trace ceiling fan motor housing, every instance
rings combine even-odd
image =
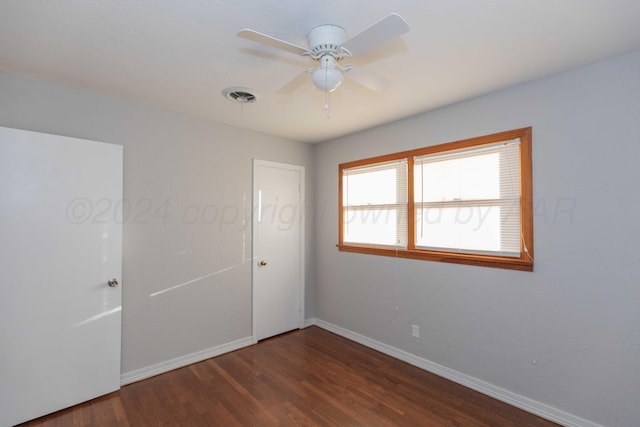
[[[335,59],[340,59],[344,54],[342,47],[346,40],[347,34],[343,28],[335,25],[322,25],[312,28],[307,35],[309,49],[312,53],[312,58],[317,59],[328,54],[332,55]]]

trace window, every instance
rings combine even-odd
[[[359,167],[347,168],[342,171],[343,179],[342,205],[344,210],[344,228],[343,241],[348,243],[407,248],[407,159],[401,159],[395,161]]]
[[[339,168],[340,227],[338,248],[342,251],[488,266],[533,271],[532,181],[531,174],[531,128],[526,128],[342,164]]]

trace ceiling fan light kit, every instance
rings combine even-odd
[[[312,80],[315,86],[320,90],[324,92],[332,92],[343,82],[343,71],[339,66],[336,59],[328,53],[320,59],[320,66],[312,72]]]
[[[316,63],[316,67],[306,71],[302,75],[311,74],[311,80],[318,89],[328,94],[340,86],[346,73],[351,70],[354,66],[339,64],[343,59],[372,49],[385,42],[395,38],[407,32],[409,28],[404,19],[397,14],[393,13],[348,40],[346,30],[339,26],[327,24],[314,27],[307,34],[308,48],[302,47],[274,37],[249,29],[242,30],[236,34],[243,38],[292,53],[308,57]],[[383,90],[387,85],[385,80],[370,73],[365,77],[361,77],[364,73],[349,73],[348,77],[366,87],[373,90]],[[289,94],[293,91],[307,79],[300,76],[287,84],[277,92],[283,94]]]
[[[343,28],[333,25],[322,25],[316,27],[309,31],[307,37],[310,48],[309,56],[313,59],[318,61],[319,65],[312,73],[312,81],[317,88],[324,92],[332,92],[342,83],[344,69],[337,63],[345,56],[350,56],[350,53],[345,49],[342,46],[346,40],[347,33]]]

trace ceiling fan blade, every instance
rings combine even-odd
[[[276,91],[277,94],[284,95],[290,94],[292,93],[309,81],[308,75],[310,71],[308,70],[303,72],[287,83],[282,87]]]
[[[358,55],[387,41],[397,37],[409,31],[409,26],[399,14],[392,13],[377,23],[368,28],[347,41],[342,46],[354,55]]]
[[[299,55],[310,53],[308,49],[290,43],[280,39],[275,38],[271,36],[248,29],[245,29],[238,32],[236,36],[272,47],[290,52]]]
[[[349,69],[344,75],[354,82],[371,90],[377,92],[381,92],[387,89],[391,85],[390,81],[378,75],[371,72],[365,71],[360,68],[354,67]]]

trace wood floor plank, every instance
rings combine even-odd
[[[195,426],[254,426],[258,427],[287,426],[331,427],[336,426],[421,426],[430,427],[453,426],[478,427],[498,426],[537,427],[555,426],[555,424],[425,371],[316,327],[310,327],[262,341],[255,345],[126,386],[116,392],[21,425],[22,427],[87,426]]]

